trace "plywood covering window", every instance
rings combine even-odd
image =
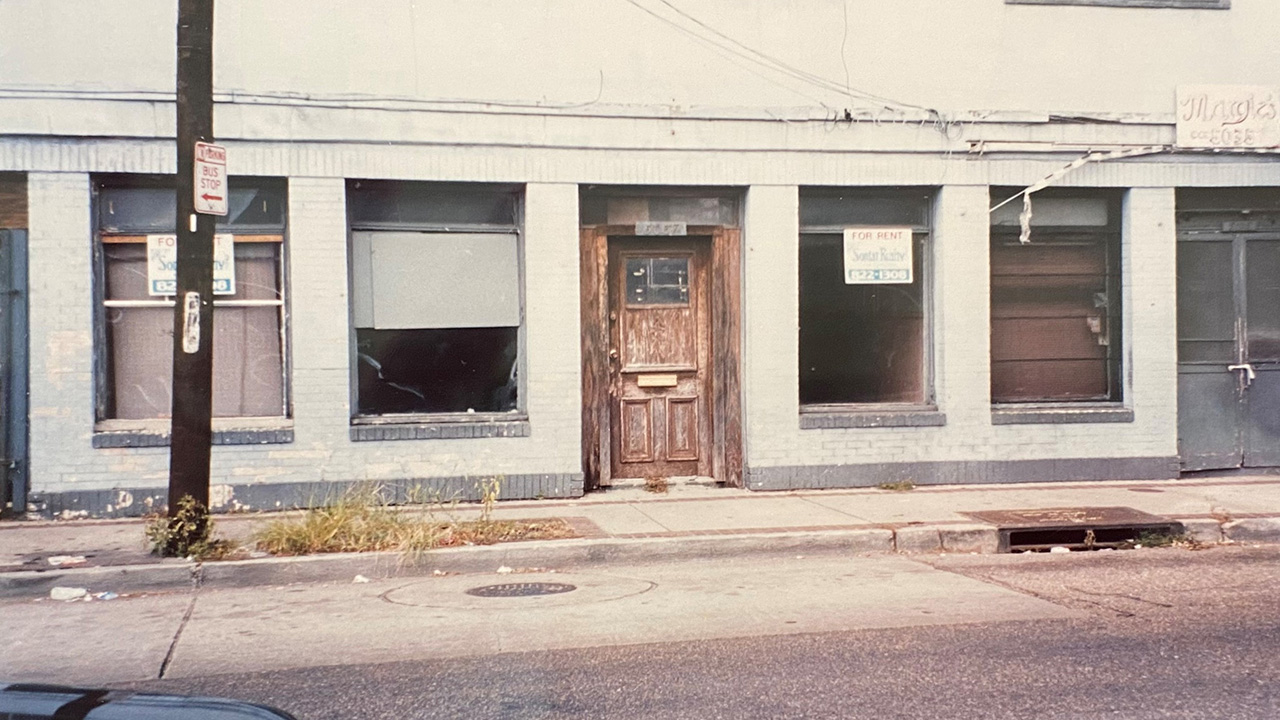
[[[801,405],[813,409],[835,406],[868,404],[923,406],[933,402],[929,376],[929,272],[931,195],[929,189],[862,189],[804,188],[800,194],[799,285],[799,392]],[[912,229],[912,282],[865,284],[847,282],[844,264],[844,229],[854,227],[906,227]]]
[[[147,236],[173,234],[177,200],[170,180],[110,179],[97,183],[97,256],[100,266],[100,337],[105,350],[100,357],[98,420],[141,420],[170,417],[171,409],[174,297],[149,292]],[[232,180],[229,200],[231,213],[218,224],[217,232],[234,235],[235,294],[215,296],[213,408],[214,417],[281,417],[287,415],[284,240],[285,194],[283,182],[260,181],[253,183]]]
[[[1030,242],[1020,241],[1022,203],[1016,200],[992,214],[991,239],[991,391],[993,403],[1121,401],[1121,341],[1120,194],[1112,191],[1057,191],[1050,189],[1033,194]],[[993,205],[1017,193],[1016,187],[992,190]]]
[[[355,338],[355,416],[362,417],[515,413],[519,408],[518,373],[521,318],[520,250],[517,226],[518,189],[506,186],[354,181],[348,185],[351,238],[352,321]]]

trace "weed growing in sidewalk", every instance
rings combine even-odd
[[[215,537],[213,521],[207,509],[190,495],[184,495],[179,501],[177,511],[172,518],[162,514],[149,519],[145,532],[154,554],[169,557],[189,557],[199,560],[223,559],[233,551],[233,542]]]
[[[379,485],[355,487],[331,504],[307,510],[301,514],[271,520],[253,536],[258,549],[276,555],[300,555],[317,553],[395,551],[410,556],[438,547],[465,545],[483,545],[522,540],[557,539],[577,536],[564,520],[494,520],[491,515],[499,493],[500,479],[491,479],[480,483],[481,506],[479,518],[474,520],[440,519],[434,513],[442,508],[439,502],[421,506],[397,507]]]
[[[916,484],[910,480],[900,480],[902,481],[886,482],[877,485],[878,489],[894,492],[906,492],[916,489]]]
[[[656,493],[667,493],[669,489],[669,483],[667,478],[660,476],[649,476],[645,478],[644,488],[647,492]]]
[[[1179,533],[1162,531],[1141,531],[1133,542],[1125,544],[1127,548],[1135,548],[1139,547],[1148,548],[1172,547],[1196,550],[1207,547],[1188,533],[1184,532]]]

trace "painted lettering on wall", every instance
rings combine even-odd
[[[1280,147],[1280,88],[1265,86],[1180,86],[1177,91],[1177,146],[1189,148],[1265,148]]]

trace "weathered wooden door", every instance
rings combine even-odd
[[[710,278],[711,244],[709,237],[667,241],[609,238],[608,254],[609,398],[612,478],[635,478],[708,475],[713,473],[712,354]]]

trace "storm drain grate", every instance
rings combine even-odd
[[[1084,550],[1123,546],[1138,542],[1144,534],[1181,534],[1184,530],[1179,523],[1127,507],[1073,507],[1026,510],[980,511],[962,513],[979,520],[997,526],[999,534],[999,552],[1030,551],[1041,551],[1056,547]]]
[[[468,595],[491,598],[518,597],[526,597],[559,594],[570,592],[577,589],[575,585],[560,583],[530,582],[523,583],[511,583],[483,586],[469,589],[465,591]]]

